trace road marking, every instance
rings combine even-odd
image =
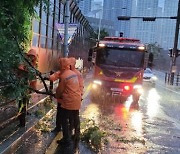
[[[90,91],[91,87],[92,84],[90,83],[87,87],[84,93],[83,98],[84,100],[86,98]]]
[[[164,88],[165,89],[166,89],[177,94],[180,94],[180,92],[175,91],[162,85],[157,83],[156,85],[157,85]]]

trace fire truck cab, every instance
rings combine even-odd
[[[117,37],[105,37],[103,40],[98,42],[97,45],[89,50],[89,56],[88,60],[92,62],[94,67],[93,79],[92,86],[91,94],[92,98],[98,98],[102,97],[107,98],[111,98],[118,97],[121,102],[124,102],[129,96],[133,96],[133,103],[138,105],[139,98],[141,94],[142,89],[143,75],[144,69],[146,66],[146,49],[144,44],[140,43],[140,40],[136,39]]]

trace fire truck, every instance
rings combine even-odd
[[[132,96],[134,104],[138,105],[139,98],[141,94],[142,90],[143,74],[145,68],[147,64],[147,53],[145,45],[141,43],[139,39],[126,38],[118,37],[106,37],[100,41],[93,47],[89,50],[89,54],[88,61],[92,61],[94,69],[92,87],[91,94],[92,98],[98,98],[103,97],[106,101],[108,97],[109,98],[118,98],[118,100],[124,102],[128,97]]]

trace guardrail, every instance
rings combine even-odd
[[[24,121],[25,120],[26,112],[29,110],[34,107],[38,105],[38,104],[42,102],[40,100],[39,102],[31,106],[27,109],[27,111],[26,110],[23,110],[19,113],[18,113],[12,117],[9,117],[11,118],[4,120],[6,121],[1,122],[0,127],[0,131],[4,129],[4,128],[17,120],[18,120],[21,116],[24,120],[23,120],[24,124],[26,122]],[[16,99],[12,100],[2,103],[0,103],[0,107],[1,109],[5,108],[3,111],[2,109],[2,113],[6,108],[6,106],[7,106],[12,103],[14,104],[15,100]],[[49,81],[49,86],[48,90],[51,92],[53,91],[54,85],[54,84],[56,84],[51,81]],[[44,90],[43,92],[44,88],[41,89],[37,91],[41,92],[38,94],[43,94],[43,93],[45,94]],[[53,71],[49,73],[47,73],[51,75],[52,73],[53,75]],[[30,94],[31,95],[33,95],[34,92]],[[49,97],[52,99],[52,96]],[[47,98],[46,96],[45,98]],[[26,109],[26,106],[25,107]]]
[[[171,83],[171,81],[172,77],[170,73],[165,73],[165,84],[174,85],[179,86],[180,84],[180,72],[178,72],[178,73],[174,75],[173,83]]]

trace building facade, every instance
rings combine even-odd
[[[114,27],[116,32],[115,35],[118,36],[120,32],[123,32],[125,38],[130,36],[130,21],[120,21],[116,18],[119,16],[129,16],[131,15],[132,1],[133,0],[120,0],[122,1],[114,0],[104,0],[103,5],[103,19],[111,21],[114,23]]]
[[[105,29],[106,33],[107,31],[109,35],[112,36],[115,34],[114,26],[113,22],[110,22],[112,21],[102,19],[100,23],[100,19],[92,17],[86,17],[90,24],[97,33],[98,33],[99,27],[100,25],[100,30]]]
[[[157,22],[153,22],[147,21],[146,22],[139,18],[140,19],[131,19],[131,33],[130,31],[131,36],[139,39],[144,43],[153,43],[157,41],[156,36],[156,32]],[[132,12],[131,16],[142,17],[156,17],[158,12],[158,0],[149,0],[151,1],[143,0],[133,0],[132,11]]]
[[[86,16],[91,10],[91,6],[92,0],[82,0],[84,1],[79,1],[78,5],[83,15]]]
[[[173,48],[174,44],[175,30],[176,24],[176,20],[170,19],[166,19],[162,21],[162,25],[161,42],[161,46],[165,49]],[[168,17],[173,16],[177,16],[178,2],[178,0],[165,0],[164,5],[164,9],[163,16]]]

